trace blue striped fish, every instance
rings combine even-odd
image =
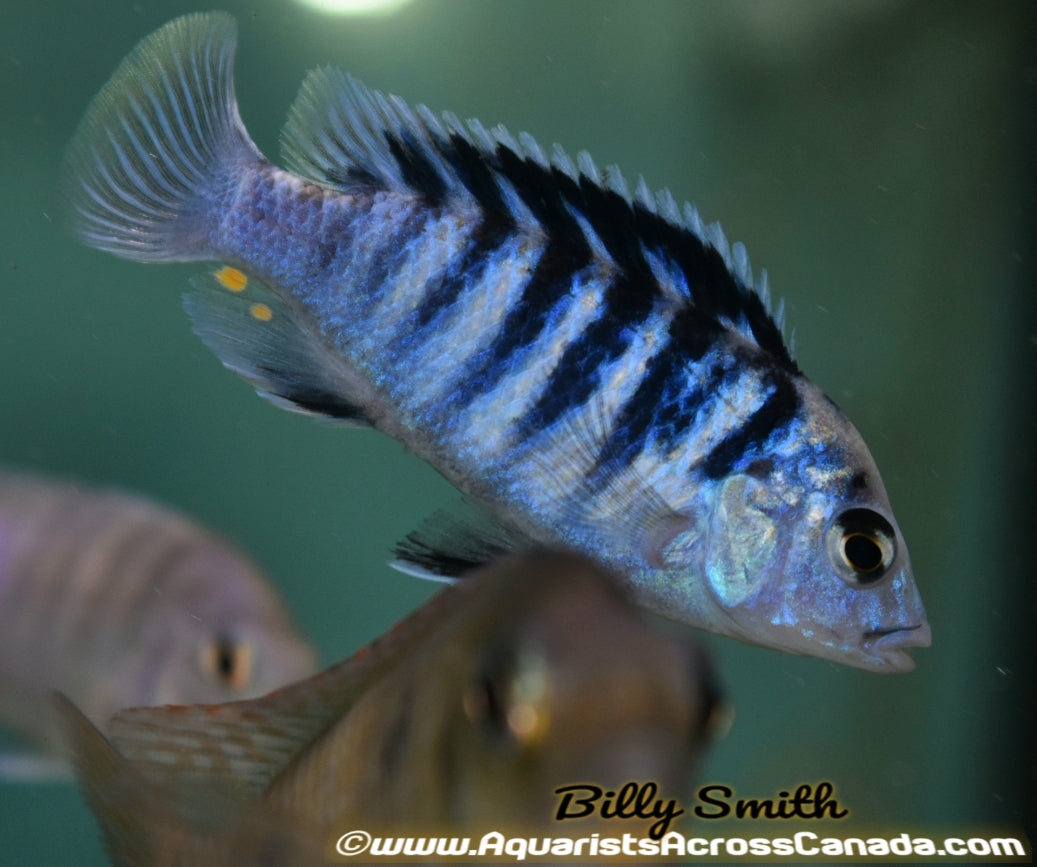
[[[831,400],[801,374],[783,341],[779,316],[771,316],[765,277],[754,280],[746,253],[666,192],[652,193],[642,179],[632,192],[617,169],[599,170],[588,155],[546,154],[531,137],[432,112],[369,89],[332,67],[309,73],[282,136],[288,171],[271,164],[250,140],[237,112],[232,70],[237,31],[230,16],[214,13],[178,18],[141,42],[91,104],[68,150],[63,180],[76,232],[90,246],[141,262],[215,260],[186,302],[197,333],[225,364],[280,406],[386,432],[433,465],[491,521],[435,522],[400,545],[399,558],[428,573],[455,574],[522,540],[576,548],[626,576],[642,605],[671,618],[762,645],[886,672],[913,667],[905,648],[929,645],[930,631],[903,542],[875,463],[859,434]]]

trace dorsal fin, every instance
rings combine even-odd
[[[120,711],[111,721],[110,736],[114,746],[148,776],[159,780],[203,778],[225,788],[236,787],[257,797],[293,757],[345,711],[367,683],[373,667],[366,660],[353,657],[309,679],[257,699],[226,704],[135,708]]]
[[[117,867],[136,867],[147,864],[324,864],[321,843],[306,825],[306,818],[269,804],[240,797],[240,793],[213,785],[211,780],[154,779],[141,772],[135,764],[119,753],[91,722],[64,695],[54,694],[53,703],[74,754],[77,773],[84,798],[98,820],[111,863]]]
[[[794,367],[775,321],[769,316],[769,295],[763,275],[755,282],[744,246],[729,244],[718,223],[705,225],[691,204],[680,208],[667,189],[653,193],[641,177],[632,193],[620,169],[610,166],[601,172],[585,151],[574,160],[556,144],[549,157],[532,136],[522,132],[515,138],[501,125],[488,130],[475,119],[464,122],[448,112],[439,117],[422,104],[413,109],[403,99],[371,89],[336,68],[326,67],[309,72],[291,109],[282,137],[282,149],[288,167],[316,182],[346,191],[383,190],[422,197],[430,206],[477,207],[512,225],[539,225],[548,232],[575,222],[591,249],[602,249],[602,238],[623,239],[614,247],[603,245],[620,266],[642,267],[646,256],[654,257],[668,271],[681,273],[683,303],[695,303],[712,294],[704,304],[724,327],[732,328]],[[715,254],[726,273],[702,264]],[[630,241],[636,238],[641,250],[631,253]]]

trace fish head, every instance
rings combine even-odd
[[[881,672],[908,671],[915,665],[906,649],[930,645],[930,629],[914,578],[907,548],[874,461],[861,436],[835,404],[807,380],[798,382],[804,412],[783,436],[762,453],[749,456],[728,475],[715,481],[692,527],[675,536],[663,558],[704,572],[704,598],[695,602],[712,629],[752,643]]]
[[[559,797],[554,791],[563,786],[588,785],[617,789],[631,780],[654,781],[663,797],[675,798],[685,793],[698,760],[715,730],[721,702],[709,659],[687,631],[673,630],[670,624],[649,621],[608,574],[582,557],[544,551],[512,561],[524,573],[494,624],[492,640],[481,643],[471,659],[455,732],[455,753],[469,758],[457,764],[464,771],[454,788],[454,816],[472,827],[482,821],[499,824],[503,816],[520,825],[551,825]]]
[[[139,652],[131,656],[139,672],[123,681],[140,685],[131,705],[218,703],[255,697],[312,674],[318,669],[315,650],[296,628],[284,603],[251,561],[212,536],[203,544],[196,544],[184,552],[163,584],[163,593],[156,596]]]

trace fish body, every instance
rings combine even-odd
[[[69,148],[64,181],[76,230],[87,244],[140,262],[215,259],[225,264],[201,277],[186,303],[197,332],[222,360],[278,405],[388,432],[435,467],[513,539],[575,548],[624,574],[642,604],[659,614],[750,642],[881,671],[911,669],[905,647],[929,645],[930,631],[904,544],[874,460],[851,422],[797,369],[769,307],[766,279],[754,281],[745,251],[666,192],[651,193],[642,180],[632,194],[617,170],[599,171],[586,153],[573,160],[557,148],[549,158],[531,138],[445,116],[372,91],[332,68],[309,73],[282,137],[290,171],[275,167],[252,144],[239,118],[233,90],[234,21],[219,13],[179,18],[140,43],[93,102]],[[400,558],[431,572],[454,573],[499,547],[465,533],[417,533],[399,550]]]
[[[133,774],[169,801],[165,815],[180,815],[181,838],[222,837],[235,826],[210,831],[193,811],[200,798],[223,799],[234,806],[229,815],[270,815],[324,848],[349,830],[473,829],[553,827],[560,797],[554,790],[567,785],[596,784],[610,790],[631,781],[654,781],[659,798],[676,799],[685,791],[718,716],[719,694],[708,658],[690,636],[648,621],[613,577],[582,556],[566,552],[533,551],[500,559],[446,589],[367,648],[316,676],[258,699],[215,706],[130,709],[117,714],[109,730],[113,755],[97,759],[98,741],[74,721],[79,778],[114,851],[149,829],[130,830],[132,817],[113,809],[112,790]],[[112,764],[127,764],[113,775]]]
[[[51,712],[50,692],[60,689],[103,729],[116,711],[131,706],[225,701],[260,695],[318,670],[314,649],[297,630],[282,601],[256,566],[231,546],[185,518],[140,497],[121,492],[93,489],[28,475],[0,472],[0,720],[54,754],[64,752]]]

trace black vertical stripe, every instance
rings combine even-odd
[[[495,263],[494,258],[499,249],[510,237],[511,225],[488,215],[475,230],[464,252],[440,275],[429,282],[421,302],[412,314],[410,320],[402,330],[409,341],[435,320],[439,313],[452,307],[466,287],[480,280],[485,270]]]
[[[440,206],[445,203],[447,188],[444,180],[426,153],[426,149],[419,144],[405,131],[400,139],[385,132],[385,138],[390,152],[400,168],[403,181],[408,187],[421,195],[432,208]]]
[[[514,226],[514,216],[506,206],[496,172],[491,168],[486,154],[461,135],[454,133],[444,145],[444,156],[456,173],[460,181],[473,196],[485,211],[504,221],[510,226]]]
[[[772,356],[785,371],[792,374],[799,372],[784,343],[780,331],[767,312],[762,300],[752,289],[742,287],[728,268],[719,252],[689,231],[672,225],[656,216],[654,220],[644,219],[644,225],[652,225],[651,235],[656,241],[660,250],[673,260],[685,276],[694,304],[704,319],[716,321],[722,316],[735,323],[744,317],[748,323],[757,344]]]
[[[521,298],[505,313],[503,322],[490,346],[470,363],[463,379],[470,385],[457,399],[465,399],[473,392],[487,392],[493,389],[508,370],[507,360],[517,351],[535,341],[546,327],[551,312],[565,296],[577,273],[591,263],[592,255],[588,242],[562,196],[558,185],[548,169],[529,158],[522,158],[501,144],[494,153],[499,170],[507,178],[546,233],[547,243],[530,278],[523,289]],[[486,179],[476,175],[471,176],[480,184]]]
[[[484,153],[461,135],[453,133],[447,142],[440,142],[444,157],[457,174],[459,180],[475,198],[484,213],[463,255],[429,285],[421,302],[405,330],[410,338],[433,322],[439,313],[453,305],[466,287],[479,280],[486,269],[494,264],[494,255],[515,231],[516,225],[513,216],[505,204],[495,172],[491,168]]]
[[[598,317],[589,323],[579,338],[568,345],[552,371],[540,396],[521,421],[521,425],[526,435],[550,427],[567,411],[586,402],[599,386],[598,369],[620,356],[628,345],[630,337],[627,324],[614,315],[610,307],[609,298],[616,283],[612,284],[602,300]]]
[[[493,267],[492,255],[519,226],[501,191],[507,182],[546,235],[547,243],[520,299],[502,314],[503,319],[489,347],[466,364],[463,393],[455,395],[455,403],[492,390],[504,376],[515,353],[538,339],[572,286],[575,276],[592,264],[594,258],[579,221],[586,220],[616,266],[615,276],[605,289],[599,313],[580,336],[562,351],[544,388],[520,425],[526,433],[552,426],[568,411],[587,402],[599,384],[598,370],[620,357],[659,301],[661,290],[643,251],[652,249],[682,272],[689,288],[689,299],[681,305],[690,312],[682,324],[682,342],[665,351],[679,353],[691,364],[700,341],[712,342],[722,329],[720,319],[745,320],[761,348],[786,372],[798,372],[760,298],[738,281],[716,249],[688,229],[670,222],[640,202],[631,203],[614,190],[521,155],[500,142],[489,152],[456,132],[441,140],[435,136],[434,146],[486,215],[464,254],[428,288],[424,299],[401,332],[400,342],[419,339],[418,333],[435,324],[439,312],[449,308],[483,268]],[[428,156],[412,140],[387,139],[406,182],[433,204],[445,204],[447,185]],[[631,432],[642,438],[652,424],[647,395],[674,374],[647,383],[648,391],[630,406],[626,421]],[[708,460],[707,467],[721,466],[724,453],[738,450],[734,440]]]
[[[473,359],[466,377],[469,392],[490,392],[509,370],[508,362],[515,352],[533,343],[546,327],[552,311],[565,296],[564,289],[571,284],[576,273],[587,264],[587,258],[575,258],[571,249],[559,242],[549,242],[542,254],[518,301],[507,312],[494,340],[483,353]]]
[[[522,426],[526,434],[552,426],[567,412],[585,403],[600,385],[597,370],[619,358],[627,349],[634,331],[649,317],[660,294],[659,286],[643,253],[638,227],[645,217],[658,218],[641,209],[633,208],[615,191],[603,188],[582,175],[577,182],[555,168],[554,180],[571,206],[584,216],[607,250],[618,271],[604,293],[599,314],[579,338],[566,348],[540,397],[523,419]]]
[[[568,198],[562,193],[567,181],[574,188],[576,183],[560,172],[551,170],[530,158],[522,158],[505,146],[499,145],[495,154],[501,174],[508,179],[527,207],[549,236],[562,240],[584,255],[589,255],[587,242],[579,225],[570,210]]]
[[[721,335],[719,329],[698,322],[694,308],[684,306],[676,315],[668,328],[669,340],[667,346],[653,357],[641,382],[622,407],[607,438],[600,448],[592,479],[604,480],[613,472],[626,466],[645,448],[650,437],[660,441],[660,447],[665,449],[686,434],[698,410],[717,389],[728,369],[718,364],[702,387],[691,388],[689,382],[691,368],[701,360]]]
[[[707,479],[717,479],[728,475],[745,456],[758,450],[775,431],[795,417],[800,407],[800,400],[794,381],[783,373],[775,372],[772,377],[775,387],[761,406],[747,419],[743,425],[731,433],[715,446],[698,466]]]

